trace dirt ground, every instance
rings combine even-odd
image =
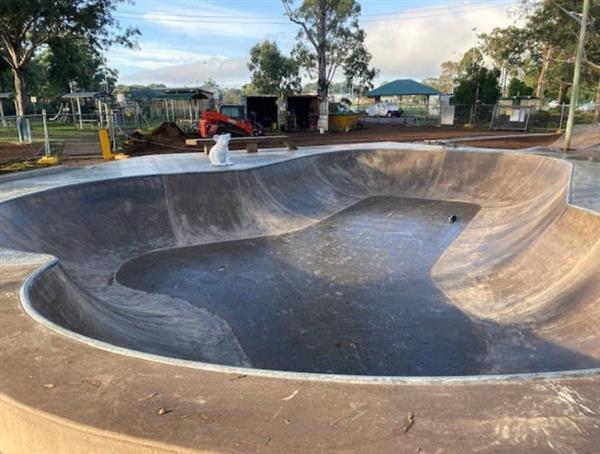
[[[427,140],[436,140],[472,136],[506,135],[506,131],[491,131],[487,129],[473,129],[425,126],[421,127],[409,127],[397,125],[368,125],[364,128],[348,132],[331,132],[323,135],[316,132],[304,132],[288,134],[298,146],[311,146],[353,143],[380,142],[386,141],[409,142],[419,142]],[[143,142],[145,137],[137,136],[124,151],[133,156],[168,153],[189,152],[191,148],[185,146],[185,138],[180,136],[173,136],[172,140],[166,141],[161,137],[156,139],[150,136],[150,142]],[[469,145],[478,146],[491,146],[501,148],[523,148],[551,143],[556,140],[556,137],[541,137],[529,138],[475,142],[469,142]],[[279,143],[261,145],[261,148],[280,147]],[[232,149],[243,148],[243,145],[232,145]]]
[[[374,124],[349,132],[333,132],[321,135],[317,132],[290,133],[289,135],[298,146],[313,146],[352,143],[381,142],[385,141],[414,142],[431,141],[461,137],[507,135],[506,131],[491,131],[487,129],[473,129],[425,126],[420,127],[383,124]],[[129,143],[124,146],[124,152],[133,156],[156,154],[191,152],[195,149],[185,146],[185,135],[159,129],[150,136],[145,136],[135,133]],[[20,144],[0,142],[0,173],[31,169],[37,167],[35,160],[41,150],[41,144]],[[556,141],[557,136],[538,136],[507,139],[472,141],[455,144],[476,147],[513,149],[550,145]],[[64,158],[62,164],[69,167],[77,167],[100,163],[102,159],[98,154],[82,157]],[[261,145],[261,148],[280,147],[279,143]],[[236,145],[231,149],[242,149],[243,145]]]
[[[0,165],[18,161],[30,160],[38,156],[43,145],[38,143],[28,144],[22,144],[10,142],[0,142]]]
[[[465,146],[487,148],[518,149],[542,146],[548,146],[554,143],[559,136],[557,135],[553,135],[549,136],[526,137],[507,139],[493,139],[477,141],[459,142],[455,143],[455,145],[460,146],[464,145]]]
[[[43,145],[38,143],[30,144],[24,144],[9,142],[0,142],[0,175],[19,171],[36,169],[40,167],[36,160],[40,155]]]

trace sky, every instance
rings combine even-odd
[[[164,83],[168,86],[197,86],[210,77],[224,87],[238,87],[250,81],[247,64],[250,47],[265,39],[275,41],[284,52],[289,52],[294,44],[298,27],[287,20],[280,0],[135,0],[134,4],[121,4],[115,14],[122,27],[134,26],[141,30],[137,50],[113,46],[107,54],[108,66],[119,70],[119,83],[126,84]],[[361,25],[367,33],[366,44],[373,57],[372,64],[381,71],[377,82],[402,78],[420,79],[438,75],[441,62],[448,60],[459,60],[463,53],[474,45],[476,34],[490,31],[495,27],[503,27],[515,22],[517,0],[361,0]]]

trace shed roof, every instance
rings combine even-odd
[[[423,95],[439,95],[440,91],[411,79],[398,79],[368,92],[367,97],[392,96],[400,96]]]
[[[181,88],[166,88],[158,89],[159,95],[158,97],[162,99],[171,99],[196,100],[209,99],[213,96],[213,92],[206,89],[200,88],[196,88],[185,87]]]
[[[63,95],[62,98],[64,99],[87,98],[93,98],[112,97],[112,95],[108,93],[104,92],[71,92]]]
[[[14,97],[14,93],[10,92],[5,92],[7,93],[0,93],[0,99],[10,99]]]

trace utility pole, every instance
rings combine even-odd
[[[564,145],[564,152],[568,152],[570,148],[571,144],[574,124],[577,102],[580,81],[581,73],[581,64],[584,52],[585,42],[590,5],[590,0],[584,0],[583,6],[583,10],[581,18],[581,25],[575,63],[573,82],[571,98]]]

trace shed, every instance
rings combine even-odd
[[[184,87],[182,88],[163,88],[157,90],[159,94],[157,97],[158,99],[177,100],[185,100],[189,101],[196,100],[207,100],[213,98],[213,92],[202,88],[196,88]]]
[[[65,99],[105,99],[114,97],[110,94],[105,92],[70,92],[65,94],[60,98]]]
[[[246,109],[248,118],[257,122],[267,129],[276,129],[279,123],[278,112],[279,112],[278,105],[278,97],[274,95],[258,95],[254,96],[246,96]]]

